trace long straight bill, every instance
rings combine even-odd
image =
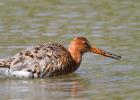
[[[121,56],[116,55],[105,51],[101,49],[97,48],[93,47],[95,48],[91,48],[90,51],[94,53],[99,54],[103,56],[115,59],[119,60],[121,57]]]

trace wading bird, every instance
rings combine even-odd
[[[105,51],[95,47],[91,47],[90,43],[89,42],[86,38],[82,37],[75,37],[71,42],[68,49],[57,43],[39,45],[33,48],[22,51],[18,53],[14,56],[6,59],[1,59],[0,62],[0,74],[15,76],[30,77],[44,78],[46,77],[59,76],[59,75],[71,73],[77,70],[81,63],[82,59],[82,55],[87,52],[90,52],[102,55],[103,56],[113,58],[118,60],[122,57]]]

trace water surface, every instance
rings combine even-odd
[[[0,3],[0,58],[5,58],[13,55],[19,51],[32,46],[42,43],[59,42],[67,47],[72,38],[78,36],[84,36],[88,38],[93,45],[101,48],[105,50],[122,56],[122,59],[118,61],[109,58],[105,58],[101,56],[90,54],[84,54],[83,61],[80,67],[75,73],[64,76],[54,78],[46,79],[10,79],[0,78],[0,96],[1,100],[80,100],[140,100],[140,56],[139,52],[140,48],[140,0],[1,0]]]

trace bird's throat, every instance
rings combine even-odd
[[[82,56],[81,52],[80,52],[75,48],[70,48],[68,49],[73,59],[76,64],[77,67],[80,66],[82,58]]]

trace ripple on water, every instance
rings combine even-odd
[[[82,36],[88,37],[93,45],[119,55],[123,56],[121,60],[117,61],[97,55],[93,55],[89,54],[83,56],[83,61],[79,69],[74,73],[77,75],[67,75],[63,77],[59,77],[47,79],[40,79],[28,80],[23,82],[23,80],[5,79],[6,78],[0,79],[0,99],[5,100],[11,99],[12,100],[52,100],[80,100],[78,99],[85,100],[127,100],[125,99],[139,100],[140,80],[139,75],[140,67],[139,58],[140,60],[139,52],[140,48],[139,35],[140,26],[139,21],[139,5],[138,0],[82,0],[23,0],[25,1],[17,0],[7,1],[2,0],[0,3],[0,13],[1,11],[0,20],[0,57],[4,58],[8,56],[13,55],[17,52],[32,45],[47,42],[49,41],[61,43],[67,45],[73,37]]]

